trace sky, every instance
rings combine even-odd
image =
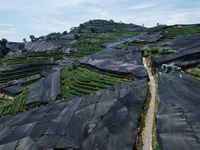
[[[57,32],[70,31],[70,27],[76,27],[80,24],[93,19],[102,19],[109,20],[111,19],[117,22],[132,23],[139,25],[143,25],[146,27],[152,27],[157,25],[157,23],[162,24],[170,25],[177,24],[189,24],[200,23],[200,0],[1,0],[0,7],[0,39],[5,38],[10,41],[14,41],[18,42],[25,38],[28,40],[30,35],[35,35],[35,37],[43,36],[53,32]]]

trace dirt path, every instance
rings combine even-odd
[[[150,71],[147,66],[145,58],[143,58],[143,62],[146,69],[147,69],[150,81],[149,83],[150,87],[151,97],[149,108],[146,118],[146,122],[144,131],[143,144],[144,144],[143,146],[143,150],[152,150],[152,131],[154,115],[155,104],[156,88],[155,81]]]

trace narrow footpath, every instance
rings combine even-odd
[[[147,66],[146,60],[147,59],[143,58],[144,67],[147,69],[150,81],[149,83],[151,95],[151,98],[148,112],[146,118],[146,122],[144,131],[143,144],[144,144],[143,146],[143,150],[152,150],[152,131],[154,116],[155,104],[156,88],[155,80],[154,79],[151,72]]]

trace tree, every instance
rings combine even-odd
[[[70,31],[73,31],[74,29],[74,27],[72,27],[71,26]]]
[[[96,32],[95,28],[91,28],[91,32],[94,33]]]
[[[57,40],[61,37],[61,33],[59,32],[55,33],[57,32],[53,33],[50,33],[50,34],[46,36],[46,41],[53,41]]]
[[[6,47],[7,41],[7,39],[3,38],[2,39],[0,42],[0,44],[4,47]]]
[[[68,34],[67,33],[67,31],[65,31],[61,34],[64,35]]]
[[[26,38],[25,38],[23,40],[26,44]]]
[[[82,33],[82,30],[80,29],[79,28],[78,33]]]
[[[79,35],[78,34],[74,34],[75,39],[79,39]]]
[[[10,50],[6,47],[7,41],[7,39],[2,38],[4,39],[0,40],[0,57],[2,57],[6,55],[9,51]]]
[[[24,43],[20,43],[19,42],[18,47],[20,50],[24,49],[25,45]]]
[[[34,42],[36,38],[35,37],[34,35],[30,35],[30,38],[32,42]]]
[[[83,24],[80,24],[80,27],[81,29],[85,27],[84,26]]]

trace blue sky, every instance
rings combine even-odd
[[[121,21],[127,23],[132,23],[140,25],[144,24],[144,26],[149,27],[155,26],[157,23],[170,25],[173,24],[183,24],[200,23],[200,0],[132,0],[1,0],[0,7],[0,39],[5,38],[11,41],[22,41],[23,37],[29,39],[29,35],[33,34],[36,37],[48,34],[52,32],[62,32],[66,30],[68,31],[72,27],[78,26],[79,24],[92,19],[104,19],[108,20],[112,19],[117,22]]]

